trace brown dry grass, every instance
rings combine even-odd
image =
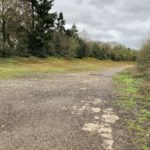
[[[104,70],[115,67],[119,67],[127,65],[133,64],[133,62],[116,62],[108,60],[102,61],[91,58],[79,59],[71,59],[59,58],[51,57],[44,59],[32,57],[33,58],[16,58],[4,59],[0,59],[0,78],[9,78],[21,76],[25,74],[34,73],[51,73],[76,72],[91,71]]]

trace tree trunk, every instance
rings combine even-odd
[[[7,42],[10,48],[13,49],[14,49],[14,45],[12,41],[10,39],[10,35],[8,33],[7,35],[6,39],[7,37]]]

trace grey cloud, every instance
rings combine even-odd
[[[91,38],[92,39],[106,41],[114,41],[119,42],[126,45],[127,46],[131,47],[138,48],[145,39],[149,36],[150,36],[150,0],[95,0],[55,0],[54,10],[64,12],[64,15],[66,19],[67,27],[71,26],[71,24],[76,23],[77,25],[79,30],[81,30],[85,29],[89,34]]]
[[[105,6],[106,7],[111,5],[115,3],[117,1],[115,0],[93,0],[88,2],[91,2],[89,3],[98,7]]]

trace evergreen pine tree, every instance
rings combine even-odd
[[[64,13],[60,12],[57,18],[56,27],[56,31],[59,32],[63,33],[65,30],[65,21],[63,15],[63,14]]]
[[[67,35],[71,37],[78,38],[78,32],[77,28],[75,24],[73,24],[71,28],[72,29],[67,29],[66,32]]]
[[[71,29],[72,36],[75,36],[73,37],[78,38],[78,32],[77,28],[75,24],[74,23]]]
[[[54,29],[54,23],[56,19],[56,13],[50,13],[51,10],[53,5],[54,0],[31,0],[32,9],[34,10],[34,27],[29,35],[29,48],[30,48],[33,55],[41,57],[46,57],[48,54],[48,44],[49,42],[52,38],[53,33]]]

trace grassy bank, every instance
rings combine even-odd
[[[150,89],[149,87],[145,88],[146,86],[150,84],[144,77],[140,77],[134,76],[130,73],[129,72],[125,72],[120,74],[115,77],[115,80],[117,80],[118,84],[117,92],[118,96],[117,107],[118,105],[120,110],[123,110],[127,113],[121,117],[124,117],[124,119],[130,134],[131,134],[132,141],[135,146],[136,149],[141,150],[149,150],[150,146],[150,93]]]
[[[58,73],[71,72],[75,72],[90,71],[103,70],[114,67],[128,65],[128,64],[132,64],[134,62],[121,62],[105,61],[101,61],[94,59],[89,58],[83,59],[72,59],[56,58],[52,57],[44,59],[42,59],[33,57],[31,58],[14,58],[4,59],[0,59],[0,79],[5,79],[23,76],[24,75],[32,73]]]

